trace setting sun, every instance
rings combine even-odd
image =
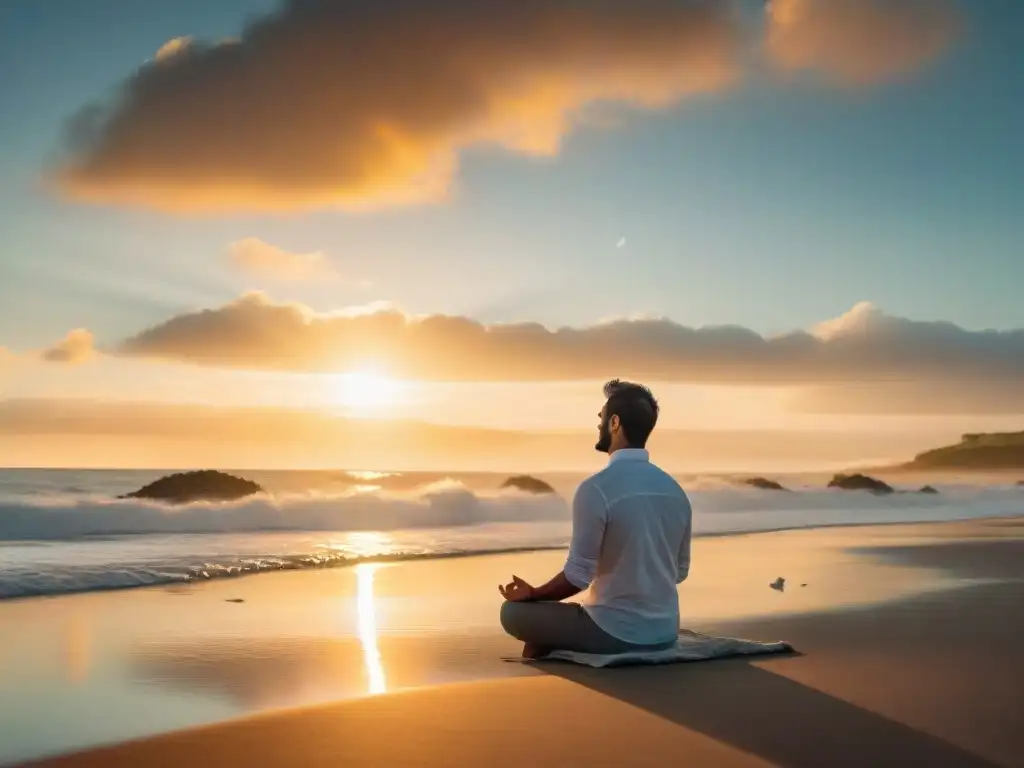
[[[355,415],[368,415],[384,412],[401,403],[403,395],[403,386],[399,381],[371,370],[365,370],[339,375],[335,387],[335,398],[337,403]]]

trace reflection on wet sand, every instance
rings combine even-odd
[[[531,676],[539,672],[524,665],[500,663],[501,656],[510,654],[515,647],[498,635],[453,635],[442,637],[380,635],[376,640],[379,664],[368,667],[365,648],[358,638],[337,639],[321,637],[238,638],[204,642],[192,647],[180,643],[148,645],[133,657],[132,675],[137,682],[175,692],[212,696],[229,702],[243,712],[361,697],[385,689],[383,670],[387,668],[387,692],[447,682],[506,676]]]
[[[66,637],[65,656],[69,682],[76,685],[86,682],[90,674],[92,662],[92,655],[91,628],[88,621],[80,615],[74,613],[70,618],[67,628]]]
[[[194,647],[177,643],[147,647],[136,653],[133,665],[134,678],[145,684],[155,684],[165,689],[226,699],[242,711],[291,706],[307,702],[325,701],[360,694],[353,684],[361,665],[359,644],[353,640],[343,641],[311,637],[307,638],[238,638],[205,641]]]
[[[372,695],[386,692],[386,680],[377,638],[376,608],[374,598],[374,574],[381,566],[377,564],[365,563],[356,566],[357,586],[357,623],[359,639],[363,649],[364,662],[368,683],[368,693]]]

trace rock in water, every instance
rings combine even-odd
[[[229,501],[264,492],[263,488],[257,483],[222,472],[210,470],[197,471],[172,474],[161,478],[133,492],[118,498],[149,499],[165,501],[173,503],[187,503],[197,501]]]
[[[783,592],[785,587],[785,578],[780,576],[773,583],[769,584],[770,588],[778,591]]]
[[[777,482],[763,477],[754,477],[743,480],[744,484],[755,488],[764,490],[783,491],[789,490]]]
[[[844,490],[865,490],[877,494],[890,494],[894,493],[894,489],[885,482],[860,474],[847,475],[843,474],[839,474],[834,476],[827,486],[830,488],[836,488]]]
[[[937,489],[930,485],[924,485],[918,492],[922,494],[938,494],[939,492]]]
[[[544,481],[528,475],[518,475],[507,478],[502,484],[500,488],[514,488],[535,494],[554,494],[555,490],[551,485]]]

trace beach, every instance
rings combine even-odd
[[[469,765],[664,764],[666,754],[686,755],[692,765],[1019,765],[1024,749],[1024,712],[1019,704],[1024,668],[1017,647],[1023,633],[1024,522],[1017,519],[816,529],[695,539],[692,576],[680,589],[683,626],[706,633],[791,642],[791,655],[601,671],[552,662],[529,664],[503,662],[519,648],[497,628],[497,583],[511,572],[539,581],[561,566],[562,552],[521,553],[269,574],[188,585],[0,603],[0,624],[16,628],[0,642],[3,761],[16,764],[58,753],[41,765],[94,766],[149,765]],[[780,575],[788,580],[782,593],[767,586]]]

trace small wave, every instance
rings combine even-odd
[[[372,555],[355,555],[347,553],[318,553],[230,559],[223,563],[209,562],[194,564],[167,562],[152,565],[125,563],[101,566],[67,566],[20,572],[0,573],[0,600],[149,587],[194,583],[270,572],[314,568],[336,568],[374,562],[401,562],[457,558],[492,554],[506,554],[564,548],[565,543],[557,544],[537,544],[515,547],[486,547],[478,549],[457,549],[429,552],[391,552]]]

